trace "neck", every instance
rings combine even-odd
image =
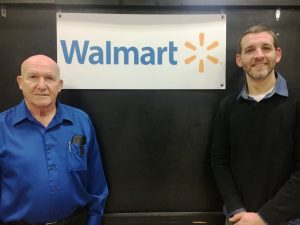
[[[46,127],[47,127],[55,115],[56,111],[56,106],[50,106],[43,108],[39,108],[34,106],[30,106],[27,104],[26,104],[33,117],[42,124]]]
[[[257,95],[262,94],[268,91],[273,87],[274,87],[276,83],[276,79],[274,71],[273,72],[273,73],[263,79],[253,79],[249,76],[246,73],[246,76],[248,92],[249,95]]]

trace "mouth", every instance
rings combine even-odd
[[[263,67],[267,65],[267,63],[258,63],[251,66],[257,68]]]
[[[50,96],[46,94],[35,94],[35,96],[44,97]]]

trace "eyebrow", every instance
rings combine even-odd
[[[262,46],[263,47],[269,46],[271,47],[275,46],[273,44],[265,43],[263,43]],[[251,49],[251,48],[255,48],[255,46],[253,45],[252,45],[245,47],[244,50]]]
[[[254,48],[254,47],[255,46],[251,45],[246,47],[242,50],[244,51]]]

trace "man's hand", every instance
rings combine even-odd
[[[257,213],[249,212],[241,212],[234,215],[234,216],[229,219],[229,221],[235,225],[267,225]]]

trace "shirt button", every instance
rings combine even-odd
[[[56,168],[55,164],[51,164],[48,166],[48,170],[52,170]]]
[[[59,190],[58,189],[58,188],[55,184],[51,189],[51,193],[53,193]]]

